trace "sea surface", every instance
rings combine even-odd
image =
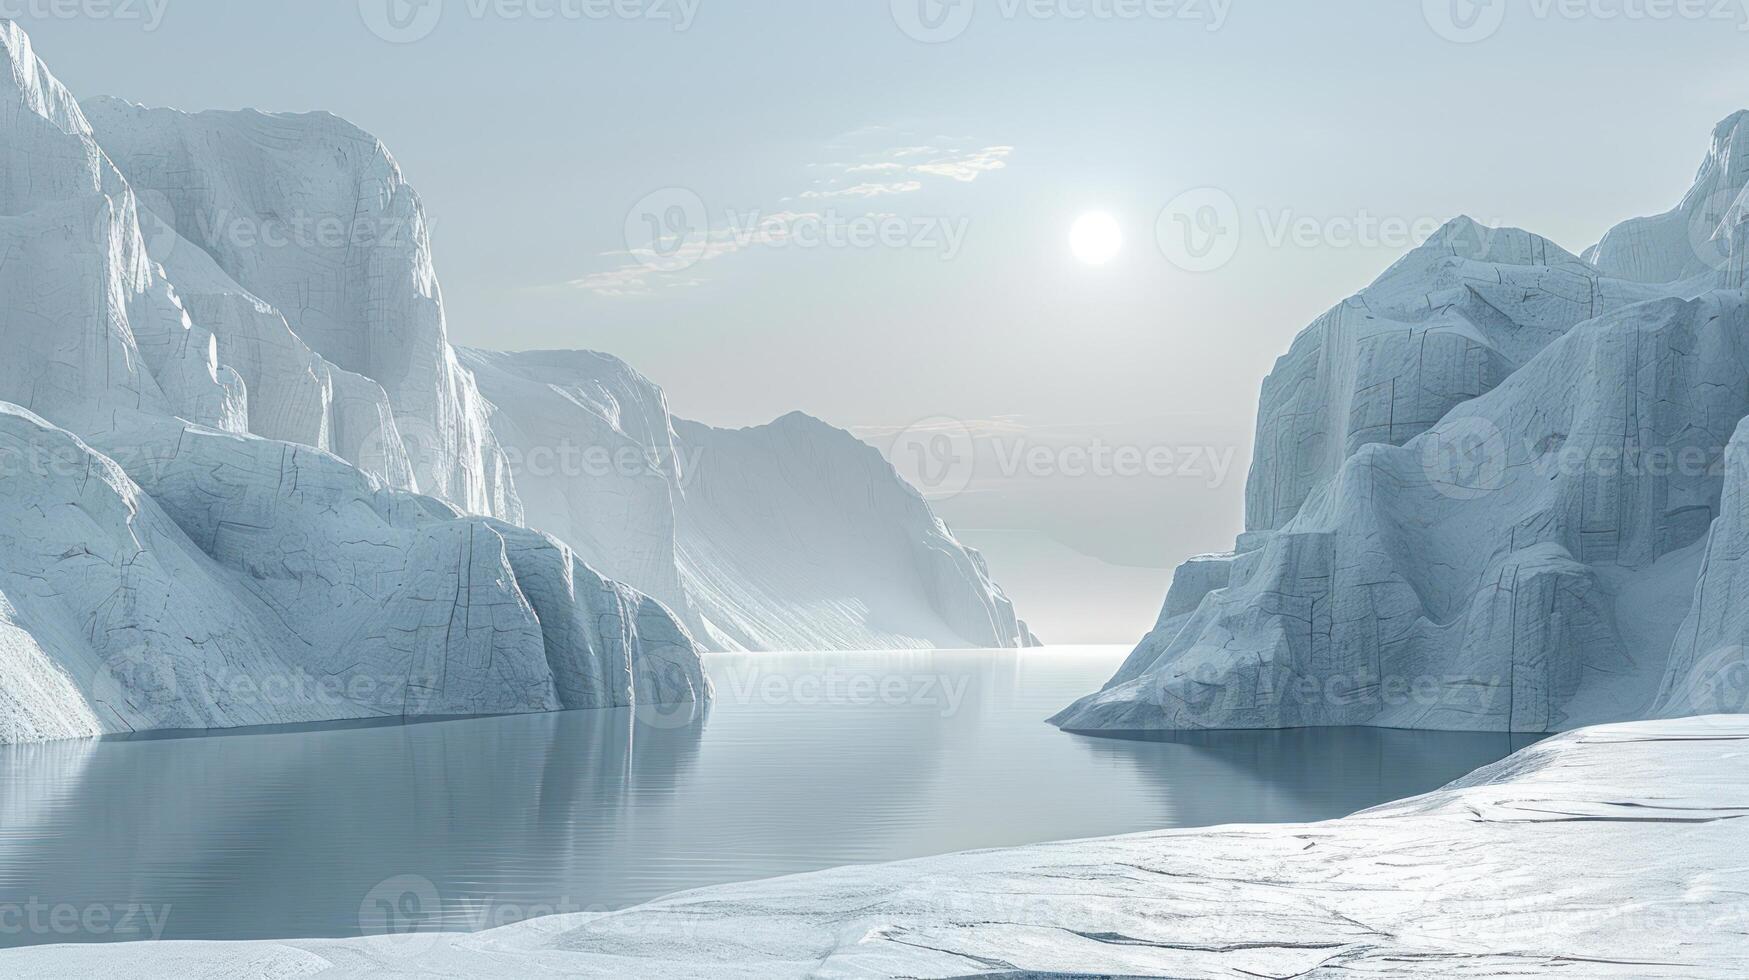
[[[1207,734],[1164,740],[1107,740],[1060,733],[1043,720],[1104,683],[1127,651],[1115,648],[1055,648],[1039,651],[718,655],[707,659],[718,697],[710,706],[629,710],[0,747],[0,947],[59,942],[337,937],[415,929],[473,931],[549,914],[618,908],[697,886],[950,852],[1177,827],[1322,820],[1436,788],[1527,744],[1504,736],[1363,730]]]

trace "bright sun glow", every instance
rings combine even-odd
[[[1123,234],[1121,226],[1110,214],[1103,212],[1090,212],[1078,218],[1071,229],[1070,236],[1071,249],[1076,258],[1087,265],[1103,265],[1118,255],[1123,246]]]

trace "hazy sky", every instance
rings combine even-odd
[[[1714,122],[1749,103],[1749,0],[1533,0],[1495,5],[1457,0],[1198,0],[893,0],[55,0],[0,0],[77,95],[114,94],[156,105],[334,111],[382,137],[424,195],[456,340],[497,347],[589,347],[619,354],[666,387],[678,412],[715,424],[755,424],[799,408],[880,441],[923,420],[989,437],[964,492],[941,507],[958,526],[1050,531],[1062,544],[1111,560],[1167,566],[1196,551],[1226,548],[1237,528],[1258,384],[1301,326],[1375,276],[1421,232],[1458,213],[1532,229],[1578,251],[1622,217],[1668,209],[1688,185]],[[1062,449],[1175,450],[1179,463],[1136,476],[1064,473]],[[1075,260],[1069,227],[1091,210],[1112,214],[1126,239],[1116,259],[1095,268]],[[1186,253],[1176,212],[1198,228],[1237,220],[1240,235],[1209,256]],[[653,227],[679,230],[678,252],[642,265]],[[1057,470],[1016,467],[1020,449],[1051,445]],[[1125,636],[1152,618],[1151,599],[1116,616]]]

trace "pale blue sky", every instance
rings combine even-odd
[[[501,347],[592,347],[621,355],[667,387],[676,410],[712,423],[752,424],[798,408],[844,426],[879,432],[935,416],[1107,431],[1120,441],[1220,443],[1240,450],[1236,472],[1215,488],[1188,482],[1057,481],[1038,497],[971,494],[942,507],[962,524],[1047,527],[1085,551],[1169,565],[1190,552],[1227,546],[1236,527],[1258,383],[1301,326],[1382,271],[1403,245],[1271,244],[1264,222],[1378,216],[1425,224],[1457,214],[1528,227],[1578,251],[1622,217],[1668,209],[1687,186],[1715,121],[1749,104],[1749,17],[1737,0],[1702,5],[1726,19],[1600,17],[1644,5],[1642,0],[1508,3],[1500,28],[1480,43],[1455,44],[1430,26],[1445,2],[1232,0],[1216,32],[1200,8],[1188,20],[1100,16],[1133,0],[1063,0],[1043,6],[1097,11],[1082,20],[1031,17],[1015,0],[979,0],[963,33],[947,43],[923,44],[901,31],[889,0],[688,0],[692,23],[675,31],[680,0],[625,0],[653,16],[603,20],[472,15],[485,0],[447,0],[429,37],[396,45],[367,29],[371,0],[161,0],[164,20],[39,18],[9,0],[50,64],[77,95],[114,94],[157,105],[334,111],[382,137],[425,197],[457,341]],[[754,243],[611,296],[575,284],[625,266],[627,215],[653,190],[680,187],[696,194],[719,237],[731,212],[893,213],[910,228],[963,228],[966,238],[950,260],[939,248],[774,248]],[[1238,205],[1243,233],[1236,257],[1217,271],[1193,274],[1172,265],[1155,244],[1155,218],[1182,191],[1218,186]],[[1067,248],[1069,223],[1090,209],[1109,210],[1126,229],[1126,251],[1099,269],[1075,263]],[[902,190],[875,198],[801,196],[865,182]]]

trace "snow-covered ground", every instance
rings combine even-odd
[[[1379,978],[1567,976],[1590,978],[1739,978],[1749,974],[1749,716],[1711,716],[1589,729],[1548,740],[1438,792],[1323,824],[1214,828],[971,853],[700,890],[615,914],[555,917],[467,937],[417,933],[360,940],[49,947],[0,952],[0,974],[16,978],[303,977],[947,978],[968,977]]]

